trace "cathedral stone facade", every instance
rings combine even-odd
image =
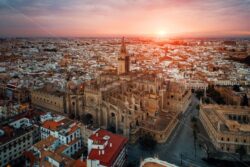
[[[118,66],[117,71],[108,72],[104,72],[95,80],[85,83],[84,88],[81,86],[77,86],[71,81],[68,82],[65,97],[65,112],[78,118],[87,118],[88,122],[102,128],[111,130],[122,135],[129,137],[132,142],[137,140],[141,135],[148,134],[152,136],[159,142],[165,142],[177,124],[179,119],[183,112],[185,112],[191,101],[191,91],[183,85],[171,81],[167,81],[153,72],[135,72],[129,71],[129,56],[123,38],[120,53],[118,57]]]
[[[177,124],[179,116],[186,110],[190,103],[191,99],[191,91],[178,83],[171,82],[167,82],[156,74],[152,72],[129,72],[129,57],[125,45],[124,39],[123,38],[120,54],[118,58],[118,67],[117,72],[107,72],[102,74],[95,80],[85,84],[84,90],[82,111],[80,115],[84,117],[88,115],[88,119],[92,119],[92,122],[98,126],[107,129],[111,129],[117,133],[123,134],[125,136],[130,137],[131,141],[135,141],[144,134],[150,134],[159,142],[165,142]]]

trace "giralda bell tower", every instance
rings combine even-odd
[[[120,54],[118,58],[118,75],[123,74],[128,74],[129,72],[130,59],[126,49],[125,41],[124,40],[124,36],[122,39],[122,43],[120,51]]]

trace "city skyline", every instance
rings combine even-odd
[[[11,166],[36,167],[180,167],[249,167],[250,163],[250,21],[250,0],[127,0],[0,0],[0,167]]]
[[[1,13],[0,18],[0,37],[59,37],[108,36],[143,36],[166,37],[249,37],[250,33],[249,29],[250,25],[247,21],[250,15],[248,11],[250,7],[250,1],[246,0],[235,1],[231,0],[225,2],[220,1],[210,0],[205,2],[196,0],[190,0],[168,1],[159,0],[155,1],[139,0],[135,1],[131,0],[121,1],[115,1],[111,0],[107,1],[87,0],[81,1],[36,1],[24,0],[18,1],[16,0],[12,1],[0,0]]]

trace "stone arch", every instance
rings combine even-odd
[[[117,131],[117,125],[118,127],[117,122],[117,114],[114,112],[110,112],[109,116],[110,114],[109,119],[109,124],[108,128],[111,132],[116,133]]]

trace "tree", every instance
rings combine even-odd
[[[75,117],[76,116],[72,113],[70,113],[69,116],[70,119],[74,119]]]
[[[199,103],[196,107],[197,110],[200,110],[200,106]]]
[[[198,129],[197,122],[197,118],[193,116],[191,119],[193,132],[194,144],[195,157],[196,157],[196,153],[197,149],[196,150],[197,140],[197,133]]]
[[[195,157],[196,157],[197,147],[196,149],[197,141],[197,132],[194,128],[193,130],[194,144]]]
[[[200,90],[197,90],[196,93],[196,97],[199,99],[203,97],[204,96],[204,92]]]
[[[213,148],[209,145],[211,144],[206,142],[201,142],[201,144],[199,146],[206,152],[207,156],[206,158],[209,159],[210,157],[211,152],[212,152],[211,148]]]
[[[242,160],[243,156],[247,154],[246,148],[242,145],[237,149],[236,148],[236,153],[238,153],[240,157],[240,160]]]
[[[210,102],[209,98],[205,98],[204,101],[206,104],[210,104]]]
[[[128,167],[136,167],[137,166],[135,161],[131,162],[130,162],[125,166]]]
[[[109,126],[107,130],[113,133],[116,133],[116,128],[113,126]]]
[[[153,137],[153,136],[149,134],[146,134],[140,138],[139,141],[139,142],[143,149],[148,150],[154,150],[157,143]]]
[[[93,124],[93,116],[90,114],[86,114],[85,116],[84,114],[82,120],[84,124],[88,125],[89,124]]]

